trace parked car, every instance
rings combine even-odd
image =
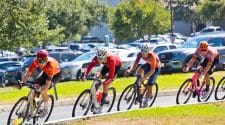
[[[171,42],[171,35],[167,34],[163,35],[159,35],[159,37],[161,37],[167,41],[169,43],[173,43],[177,45],[181,45],[186,42],[184,41],[186,40],[175,38],[177,37],[173,37],[174,41],[173,39],[173,42]]]
[[[93,49],[94,48],[90,45],[85,43],[71,43],[69,48],[73,51],[78,52],[87,52]]]
[[[93,36],[84,36],[81,38],[81,42],[84,43],[105,43],[105,41],[101,40],[97,37]]]
[[[224,62],[225,64],[225,32],[224,34],[210,35],[193,37],[188,39],[187,40],[181,47],[181,48],[169,50],[166,50],[158,53],[158,55],[161,61],[162,65],[162,72],[167,72],[182,71],[182,69],[186,63],[190,60],[194,53],[198,45],[201,41],[207,41],[209,44],[210,45],[217,48],[219,52],[221,58],[220,59],[219,66],[218,64],[217,69],[221,69],[223,64]],[[199,58],[197,62],[193,65],[196,66],[197,66],[201,60],[201,58]]]
[[[69,62],[73,60],[80,55],[82,54],[79,53],[77,54],[73,52],[69,51],[65,51],[61,52],[49,52],[49,56],[54,58],[60,63],[65,62]]]
[[[176,32],[174,34],[173,32],[173,37],[176,37],[174,38],[182,40],[186,41],[188,38],[188,37],[180,33]],[[171,33],[167,33],[164,35],[171,35]]]
[[[86,53],[85,53],[77,57],[77,58],[70,62],[66,62],[59,64],[61,65],[62,73],[62,79],[65,80],[69,80],[78,79],[81,74],[84,70],[91,62],[93,58],[96,54],[96,51],[91,51]],[[116,49],[109,49],[109,51],[113,52],[120,56],[122,62],[121,69],[119,74],[123,74],[123,70],[124,72],[131,64],[134,61],[133,58],[135,55],[137,51],[138,50],[134,50]],[[102,65],[98,65],[94,67],[90,73],[91,74],[95,73],[96,72],[101,70]]]
[[[3,86],[13,85],[11,84],[12,82],[10,81],[15,80],[21,80],[22,76],[22,63],[19,61],[3,61],[5,62],[0,62],[0,86],[5,87]]]
[[[189,34],[192,36],[196,36],[208,33],[215,32],[222,31],[222,28],[218,26],[212,26],[204,28],[198,32],[193,33]]]

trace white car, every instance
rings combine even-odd
[[[204,28],[201,30],[201,31],[189,34],[192,36],[195,36],[202,35],[214,32],[218,32],[223,31],[221,27],[217,26],[212,26]]]
[[[79,79],[79,78],[81,74],[84,70],[91,62],[93,58],[96,54],[96,51],[92,51],[85,53],[77,57],[77,58],[70,62],[64,62],[60,64],[62,71],[62,80],[75,80]],[[127,69],[127,67],[133,63],[133,59],[132,59],[136,52],[136,50],[128,50],[130,51],[123,49],[109,49],[109,51],[113,52],[117,54],[118,54],[121,59],[122,63],[121,68],[121,72]],[[101,70],[102,65],[98,65],[94,67],[89,74],[91,74]]]

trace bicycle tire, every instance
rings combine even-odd
[[[51,100],[50,110],[49,110],[48,114],[43,122],[47,122],[49,118],[50,117],[53,110],[54,104],[54,99],[53,95],[49,95],[49,99],[48,102]],[[36,114],[38,114],[40,108],[42,103],[43,103],[43,100],[41,100],[41,102],[37,107]],[[37,123],[39,119],[39,117],[35,117],[34,119],[33,117],[33,124],[37,124]]]
[[[129,85],[124,89],[119,98],[117,106],[117,111],[120,111],[121,109],[120,105],[124,95],[125,97],[128,93],[126,92],[131,92],[131,95],[132,93],[130,100],[129,98],[129,103],[131,101],[130,105],[127,105],[129,106],[125,109],[128,110],[132,107],[132,106],[134,102],[136,95],[135,88],[134,84],[131,84]]]
[[[193,89],[192,80],[193,79],[188,78],[190,79],[185,80],[181,85],[177,93],[176,100],[176,104],[181,104],[181,103],[179,97],[180,97],[182,93],[181,93],[183,89],[183,88],[186,84],[190,83],[192,88],[190,89]],[[186,94],[187,96],[186,100],[182,103],[182,104],[186,104],[190,98],[193,92],[189,89],[188,92],[190,94]]]
[[[29,109],[28,97],[27,96],[23,96],[25,97],[22,97],[16,102],[11,110],[7,121],[7,125],[11,125],[11,118],[14,112],[14,110],[18,107],[16,106],[20,106],[19,105],[22,101],[26,101],[28,103],[26,104],[27,108],[25,113],[25,117],[23,119],[23,124],[24,122],[27,117]]]
[[[153,83],[153,88],[155,85],[155,92],[153,98],[151,99],[151,103],[149,103],[148,107],[152,107],[152,106],[154,103],[158,94],[158,84],[156,82],[154,85]],[[152,93],[153,95],[153,92]]]
[[[78,105],[78,103],[80,100],[84,95],[84,94],[88,94],[88,96],[90,99],[90,100],[87,105],[88,106],[86,110],[82,115],[87,115],[88,112],[90,108],[91,102],[92,101],[90,89],[87,89],[85,90],[80,94],[76,100],[76,102],[74,104],[72,112],[72,117],[76,117],[77,116],[76,113],[76,109]]]
[[[201,95],[203,94],[201,94],[203,91],[204,84],[201,85],[200,91],[200,95],[198,97],[198,102],[207,102],[208,100],[211,96],[215,87],[215,79],[212,77],[210,77],[210,84],[211,88],[209,93],[207,97],[204,99],[200,98],[203,97]],[[212,82],[211,83],[211,81],[212,81]]]
[[[218,94],[220,90],[218,89],[222,88],[224,90],[222,90],[224,94],[225,88],[225,77],[222,77],[218,84],[217,85],[215,92],[215,99],[218,100],[223,100],[225,97],[225,93],[221,99],[221,96],[220,98]]]
[[[116,89],[114,87],[110,87],[109,89],[108,87],[108,94],[109,92],[110,91],[112,91],[113,95],[112,99],[111,104],[107,110],[106,112],[110,112],[114,104],[116,97]],[[108,96],[109,96],[110,95],[108,95]],[[104,105],[103,104],[103,106],[104,106]]]

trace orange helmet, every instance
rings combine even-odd
[[[201,43],[200,41],[199,47],[201,51],[206,51],[208,48],[208,43],[206,41],[202,41]]]

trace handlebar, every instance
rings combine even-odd
[[[36,88],[33,83],[28,81],[29,82],[23,83],[25,82],[19,82],[19,80],[17,84],[19,84],[20,88],[24,87],[25,86],[33,90],[34,90],[35,93],[40,94],[40,89]]]

